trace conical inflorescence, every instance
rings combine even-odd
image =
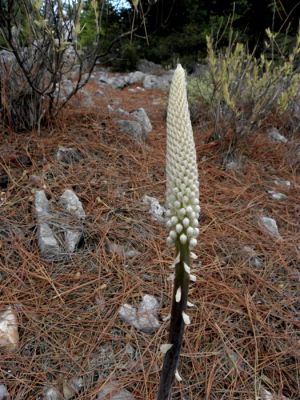
[[[170,89],[167,119],[167,133],[166,186],[167,227],[170,231],[167,240],[169,244],[175,243],[178,238],[181,244],[187,243],[193,248],[197,243],[196,239],[199,233],[198,224],[198,220],[200,211],[199,200],[199,183],[196,157],[196,153],[187,99],[185,71],[179,63],[176,69],[173,77]]]

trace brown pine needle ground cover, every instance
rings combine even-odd
[[[132,93],[126,89],[119,91],[107,87],[103,98],[95,98],[96,110],[83,110],[74,102],[55,125],[38,133],[16,135],[10,132],[1,132],[0,169],[9,176],[8,186],[3,190],[0,211],[0,264],[1,310],[11,304],[18,315],[20,342],[17,351],[12,354],[1,349],[0,382],[6,384],[13,400],[41,399],[45,388],[53,386],[60,388],[71,378],[83,377],[83,388],[73,399],[93,400],[106,382],[115,381],[131,392],[136,400],[155,400],[162,360],[158,347],[167,341],[168,321],[163,320],[169,313],[171,291],[170,268],[175,253],[165,245],[165,228],[152,219],[141,199],[146,194],[157,198],[164,204],[165,176],[165,115],[166,93],[155,91]],[[240,151],[246,157],[242,171],[225,171],[221,165],[221,148],[218,142],[205,144],[203,138],[206,133],[194,127],[201,183],[201,235],[196,252],[199,257],[192,267],[198,281],[191,285],[190,300],[197,306],[189,311],[193,323],[187,327],[179,368],[183,383],[175,383],[173,399],[198,400],[236,399],[259,400],[264,389],[275,395],[271,399],[300,399],[300,286],[299,172],[289,161],[292,143],[285,145],[272,143],[260,133],[247,139]],[[48,262],[42,259],[37,246],[35,217],[33,210],[33,188],[44,188],[54,206],[63,190],[71,187],[83,203],[87,218],[83,225],[84,237],[76,253],[60,261]],[[118,308],[125,302],[136,306],[145,293],[159,298],[161,326],[155,334],[147,335],[122,322],[118,315]],[[145,144],[138,144],[119,131],[113,121],[117,118],[107,112],[107,104],[115,104],[128,111],[145,106],[153,125],[153,131]],[[56,162],[55,155],[59,145],[76,147],[83,157],[78,163],[67,165]],[[283,240],[277,242],[258,224],[261,215],[276,219]],[[129,258],[109,251],[108,241],[140,251],[139,255]],[[243,246],[251,246],[262,261],[262,266],[252,266]],[[270,188],[288,194],[285,201],[275,202],[267,192]],[[274,184],[275,177],[292,181],[290,190],[277,188]],[[96,86],[89,83],[89,90],[94,93]]]

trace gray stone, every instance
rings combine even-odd
[[[157,318],[157,313],[159,308],[159,304],[157,300],[154,296],[148,295],[144,295],[142,301],[139,306],[137,313],[138,323],[140,330],[146,333],[152,333],[161,326]]]
[[[75,377],[68,380],[64,380],[63,383],[63,392],[64,400],[69,400],[75,396],[77,394],[78,394],[83,387],[84,385],[83,378],[79,377],[80,378]]]
[[[57,161],[62,162],[69,164],[74,162],[78,162],[82,158],[80,154],[76,148],[69,147],[69,148],[61,146],[60,145],[57,151],[56,156]]]
[[[140,71],[136,71],[129,74],[127,78],[128,84],[131,84],[136,83],[142,81],[143,81],[144,77],[145,77],[145,73],[144,73]]]
[[[71,80],[67,79],[66,79],[62,81],[59,88],[56,90],[60,92],[60,97],[62,96],[67,97],[73,92],[74,88],[74,86]]]
[[[141,61],[140,59],[137,65],[137,69],[142,72],[148,74],[159,74],[165,71],[164,70],[162,66],[162,65],[149,61],[145,59],[142,59]]]
[[[140,123],[136,121],[124,120],[119,120],[117,122],[122,131],[128,134],[138,141],[142,141],[146,138],[144,129]]]
[[[265,229],[270,235],[279,240],[282,240],[281,236],[279,233],[276,221],[272,218],[266,217],[262,217],[261,216],[260,221]]]
[[[99,90],[98,89],[95,93],[95,96],[100,97],[104,97],[105,95],[105,93],[103,91]]]
[[[95,106],[95,104],[93,100],[92,96],[87,90],[83,89],[81,89],[80,92],[82,96],[81,101],[81,107],[86,108],[91,108]]]
[[[286,180],[278,178],[274,180],[274,184],[278,186],[280,186],[284,188],[289,189],[291,186],[291,182],[288,180]]]
[[[4,384],[0,384],[0,400],[9,400],[10,397],[7,389],[5,385]]]
[[[84,219],[86,215],[84,210],[82,204],[75,193],[71,190],[67,189],[69,190],[65,190],[61,196],[60,200],[67,212],[68,212],[72,215],[78,219]],[[64,234],[65,244],[68,251],[72,253],[76,248],[82,236],[82,232],[74,227],[74,229],[67,228],[64,230]]]
[[[43,400],[63,400],[63,397],[57,388],[53,387],[52,387],[45,389],[44,393]]]
[[[119,107],[116,111],[115,109],[115,112],[123,116],[125,115],[126,116],[130,116],[130,113],[126,111]]]
[[[241,164],[239,160],[230,160],[232,161],[227,162],[225,166],[225,170],[230,171],[237,171],[241,169]]]
[[[46,258],[55,258],[61,254],[61,249],[57,240],[51,228],[50,227],[47,223],[39,223],[37,232],[38,236],[38,243],[41,254]]]
[[[125,304],[120,307],[119,312],[120,319],[126,323],[135,327],[138,329],[139,329],[139,324],[137,318],[137,313],[136,308],[128,304]]]
[[[108,240],[107,239],[107,243],[108,251],[111,253],[116,254],[121,257],[132,258],[137,256],[141,254],[140,253],[138,250],[132,249],[127,249],[126,247]]]
[[[244,246],[243,249],[243,251],[248,258],[249,264],[254,267],[260,268],[263,264],[262,260],[260,259],[255,251],[252,247],[248,246]]]
[[[97,395],[97,400],[134,400],[134,398],[130,392],[126,389],[121,389],[118,384],[117,382],[112,382],[104,385]]]
[[[48,223],[51,222],[52,217],[49,211],[49,203],[43,190],[39,190],[35,192],[35,211],[37,219],[38,227],[37,233],[38,237],[38,244],[42,255],[46,258],[50,258],[58,256],[61,252],[60,246],[53,232]]]
[[[116,89],[122,89],[126,86],[128,85],[128,76],[125,75],[123,76],[120,75],[114,76],[110,78],[107,73],[102,73],[99,78],[100,82],[102,82],[106,84],[111,86]]]
[[[158,89],[165,90],[169,88],[172,78],[172,74],[166,74],[161,76],[151,75],[146,75],[143,82],[143,85],[145,89]]]
[[[271,190],[268,190],[268,192],[273,200],[279,201],[286,200],[287,198],[287,196],[285,194]]]
[[[145,134],[146,134],[152,131],[152,125],[148,116],[144,108],[140,108],[130,113],[130,116],[141,124],[144,130]]]
[[[268,136],[272,141],[282,143],[286,143],[288,142],[287,138],[280,134],[277,128],[273,128],[268,132]]]
[[[162,206],[161,206],[159,202],[156,198],[146,195],[144,195],[142,200],[145,205],[149,206],[149,212],[155,220],[161,223],[165,223],[165,217],[166,209]]]
[[[161,326],[158,320],[157,315],[159,304],[157,300],[154,296],[149,295],[145,295],[137,310],[132,306],[128,304],[122,305],[119,310],[119,315],[122,320],[130,325],[143,332],[149,334],[153,332]]]

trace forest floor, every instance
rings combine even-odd
[[[19,344],[14,353],[1,348],[0,383],[6,385],[12,400],[42,399],[45,388],[56,387],[68,398],[92,400],[106,383],[113,381],[130,391],[135,400],[155,400],[163,357],[159,350],[160,345],[167,342],[168,321],[164,321],[170,310],[172,282],[168,279],[175,252],[165,245],[166,231],[164,226],[153,220],[142,200],[144,195],[156,197],[163,205],[165,193],[165,153],[167,92],[156,90],[130,92],[130,87],[120,90],[101,85],[104,96],[93,96],[96,108],[82,109],[74,100],[51,127],[27,134],[2,131],[0,146],[0,166],[2,175],[8,175],[8,182],[2,181],[0,209],[0,270],[1,310],[11,305],[18,316]],[[189,300],[196,305],[188,311],[192,322],[186,329],[179,367],[182,383],[174,382],[173,399],[300,400],[300,394],[300,200],[299,166],[290,162],[293,140],[285,144],[271,142],[263,133],[259,132],[244,140],[239,150],[243,160],[243,168],[230,171],[222,167],[223,145],[217,141],[206,143],[209,132],[196,125],[194,131],[199,166],[201,215],[199,244],[195,250],[198,256],[192,268],[198,280],[190,286]],[[83,204],[87,217],[84,223],[84,236],[77,251],[65,260],[54,262],[43,260],[38,249],[34,203],[34,190],[43,188],[54,205],[64,189],[72,188]],[[154,295],[160,303],[159,315],[161,326],[152,334],[146,334],[121,321],[117,310],[124,302],[136,306],[145,294]],[[115,116],[107,110],[108,103],[130,111],[144,106],[154,127],[145,143],[140,144],[120,131],[115,122]],[[83,157],[77,163],[67,164],[57,162],[55,155],[59,146],[76,147]],[[259,222],[262,216],[276,219],[281,238],[275,239]],[[110,250],[108,242],[139,251],[133,258]],[[67,394],[71,379],[81,377],[79,394]],[[285,200],[273,200],[267,190],[279,191],[287,196]],[[275,179],[289,180],[290,188],[275,185]],[[87,88],[93,95],[100,86],[92,81]]]

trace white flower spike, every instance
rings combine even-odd
[[[167,122],[167,150],[166,173],[166,202],[168,219],[167,226],[169,230],[168,243],[174,243],[178,238],[181,244],[189,243],[191,247],[195,246],[197,242],[196,238],[198,235],[198,220],[200,211],[199,200],[199,185],[195,146],[187,99],[186,88],[186,80],[184,70],[179,63],[175,71],[170,89]]]

